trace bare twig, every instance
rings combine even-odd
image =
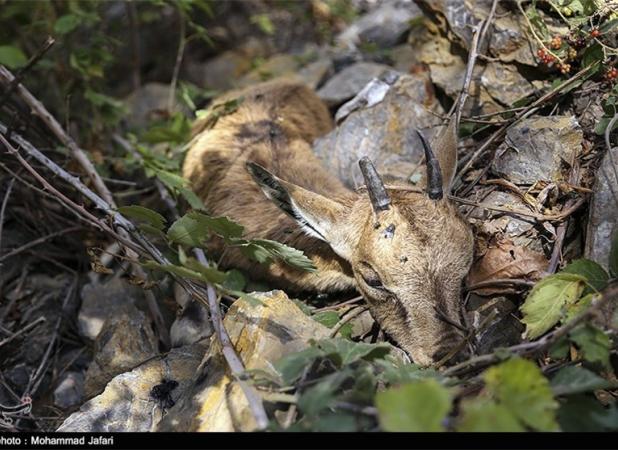
[[[345,314],[342,318],[332,329],[330,335],[331,338],[334,338],[339,332],[344,325],[353,319],[359,316],[370,308],[366,306],[358,306],[353,308]]]
[[[55,38],[48,36],[44,44],[39,50],[25,65],[17,71],[15,76],[13,80],[7,85],[4,91],[0,97],[0,106],[4,103],[8,97],[14,90],[16,86],[20,83],[24,76],[47,52],[55,43]]]
[[[15,180],[15,178],[12,178],[8,185],[5,195],[3,199],[2,204],[0,207],[0,252],[2,248],[1,244],[2,240],[2,233],[3,229],[5,212],[8,201],[12,191]]]
[[[19,95],[31,109],[32,113],[38,116],[52,132],[71,152],[73,156],[84,170],[103,199],[110,205],[114,205],[113,198],[100,176],[96,171],[93,164],[88,158],[83,150],[79,148],[75,141],[64,131],[62,127],[56,120],[47,110],[42,103],[31,94],[22,84],[18,84],[16,88]],[[0,81],[6,84],[12,83],[16,78],[4,66],[0,66]]]
[[[29,324],[23,327],[22,329],[8,337],[0,341],[0,347],[1,347],[6,344],[30,330],[46,320],[44,317],[40,317],[35,320]]]
[[[176,89],[178,78],[186,44],[187,43],[187,39],[185,35],[186,31],[186,26],[184,14],[179,8],[178,12],[180,23],[180,38],[171,82],[170,83],[170,88],[168,102],[168,113],[172,113],[175,105]]]
[[[125,2],[125,7],[129,21],[130,35],[130,40],[132,55],[132,81],[134,90],[138,89],[141,85],[140,66],[141,66],[140,59],[139,32],[139,23],[135,1],[133,0]]]
[[[469,94],[469,90],[479,49],[482,45],[485,36],[493,20],[497,6],[498,0],[493,0],[491,8],[487,18],[477,25],[477,29],[470,47],[469,57],[462,89],[458,99],[454,105],[457,125],[459,125],[464,106]]]
[[[0,256],[0,263],[6,259],[38,245],[59,236],[78,230],[82,227],[78,226],[74,226],[52,233],[29,242],[19,247],[12,250],[4,255]]]
[[[216,291],[212,284],[207,283],[207,295],[213,326],[217,335],[222,348],[222,352],[227,362],[229,367],[244,393],[259,429],[264,429],[268,424],[268,418],[264,409],[261,399],[254,389],[245,382],[241,377],[245,370],[244,366],[237,354],[225,329],[219,308]],[[199,262],[207,267],[208,263],[203,250],[195,248],[194,252]]]

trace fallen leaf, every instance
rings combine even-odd
[[[490,247],[480,259],[474,263],[468,276],[468,285],[474,285],[482,282],[499,279],[522,279],[530,281],[535,281],[541,278],[548,265],[548,261],[543,253],[537,252],[526,247],[517,246],[509,241],[499,242],[497,247]],[[508,286],[497,286],[474,290],[479,295],[489,295],[512,292],[512,288]]]

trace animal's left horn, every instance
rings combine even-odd
[[[385,188],[382,180],[372,162],[368,157],[364,157],[358,161],[367,189],[373,209],[376,214],[382,211],[389,209],[391,201]]]
[[[440,165],[432,150],[430,144],[418,128],[416,131],[420,139],[424,149],[425,154],[427,175],[426,178],[427,182],[426,190],[428,197],[433,200],[439,200],[443,198],[443,186],[442,175]]]

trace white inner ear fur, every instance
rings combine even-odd
[[[321,219],[305,211],[292,199],[291,205],[300,220],[296,220],[303,231],[308,235],[328,243],[337,255],[349,261],[351,257],[351,249],[344,229],[338,229],[342,227],[345,228],[343,224],[335,224],[330,221]]]

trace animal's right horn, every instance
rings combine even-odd
[[[426,162],[427,175],[426,180],[426,189],[428,197],[433,200],[439,200],[443,198],[443,186],[442,175],[440,165],[433,152],[429,143],[418,128],[416,131],[420,139],[424,149]]]
[[[385,188],[383,182],[371,160],[367,157],[364,157],[358,161],[367,189],[374,212],[377,214],[381,211],[389,209],[391,201]]]

